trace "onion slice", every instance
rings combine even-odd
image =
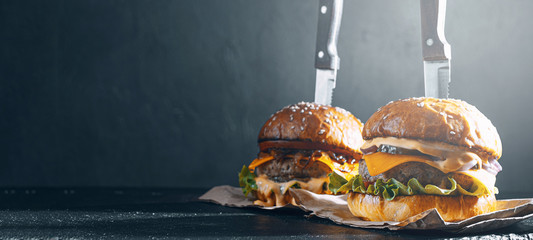
[[[456,171],[465,171],[469,170],[477,164],[478,164],[478,161],[475,159],[473,159],[462,166]]]
[[[497,160],[492,159],[485,163],[483,165],[483,169],[492,174],[495,175],[501,171],[502,169],[502,167]]]
[[[364,148],[359,149],[361,150],[363,154],[368,154],[375,153],[377,151],[378,147],[376,145],[372,145],[371,147],[363,149]]]

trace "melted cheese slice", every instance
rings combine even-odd
[[[456,161],[448,160],[439,162],[430,160],[428,157],[421,156],[407,155],[392,154],[377,152],[366,156],[365,157],[365,161],[370,175],[375,176],[391,169],[401,164],[409,162],[422,162],[440,170],[445,173],[454,172],[457,174],[463,174],[471,177],[485,185],[493,193],[498,190],[495,187],[496,177],[483,169],[463,171],[455,171],[463,165]]]
[[[390,137],[379,137],[365,142],[361,148],[365,149],[374,146],[378,147],[383,144],[388,145],[409,149],[416,150],[428,155],[434,156],[448,160],[449,159],[454,159],[457,161],[467,162],[473,159],[477,159],[481,160],[486,163],[489,159],[481,159],[477,154],[468,151],[464,148],[444,143],[410,139]]]
[[[482,183],[490,190],[496,189],[495,186],[496,177],[483,169],[479,169],[464,171],[459,171],[462,166],[471,161],[475,161],[478,166],[482,166],[482,163],[488,161],[482,159],[475,153],[466,151],[462,148],[443,143],[438,143],[415,140],[390,137],[378,138],[365,142],[362,148],[368,148],[374,146],[379,146],[383,144],[409,149],[417,150],[425,154],[438,157],[444,159],[441,161],[433,161],[427,156],[392,154],[378,152],[366,155],[364,157],[370,175],[375,176],[391,169],[401,164],[409,162],[419,162],[427,164],[438,169],[444,173],[454,172],[458,174],[463,174],[469,176]]]
[[[492,193],[498,193],[498,191],[496,187],[495,189],[496,176],[482,169],[478,170],[472,170],[468,171],[456,172],[459,174],[463,174],[471,177],[479,181],[485,185]]]
[[[267,207],[274,206],[282,206],[290,203],[286,201],[284,195],[286,194],[289,188],[295,184],[299,184],[302,189],[305,189],[315,193],[322,193],[324,183],[328,184],[329,180],[328,177],[318,178],[312,178],[306,182],[296,180],[292,180],[287,182],[276,182],[271,180],[265,175],[259,175],[255,180],[258,187],[257,191],[263,195],[267,197],[267,201],[256,200],[254,204],[263,206]],[[297,205],[293,200],[292,205]]]
[[[480,168],[483,162],[488,160],[483,160],[475,153],[467,151],[463,148],[443,143],[425,141],[390,137],[384,138],[376,138],[366,142],[362,148],[368,148],[372,146],[379,146],[383,144],[409,149],[417,150],[425,154],[437,157],[443,160],[433,161],[427,157],[423,156],[393,154],[381,153],[379,152],[367,155],[364,157],[369,168],[369,172],[372,176],[382,173],[400,164],[412,161],[425,163],[440,170],[445,173],[458,171],[464,165],[473,161],[476,163],[471,165],[473,166],[477,164]],[[373,170],[370,169],[372,165]]]
[[[321,151],[321,155],[317,157],[316,156],[311,158],[311,161],[318,161],[328,166],[330,170],[336,172],[347,179],[350,179],[352,175],[356,175],[358,170],[358,163],[354,164],[341,164],[337,162],[332,160],[327,153]],[[258,158],[252,161],[252,162],[248,167],[251,172],[253,172],[255,168],[269,161],[274,160],[274,156],[269,156],[262,158]],[[287,155],[287,157],[292,157],[292,155]],[[307,158],[302,158],[302,160],[307,160]]]
[[[458,170],[465,164],[473,160],[478,161],[476,162],[481,163],[481,159],[476,155],[472,153],[465,152],[465,156],[458,158],[448,158],[444,160],[440,161],[432,161],[429,157],[425,156],[412,155],[392,154],[378,152],[371,154],[367,155],[366,154],[364,158],[370,175],[375,176],[382,173],[387,171],[401,164],[409,162],[419,162],[427,164],[433,167],[438,169],[444,173],[454,172]],[[477,165],[481,167],[481,164]]]
[[[273,156],[270,156],[262,158],[257,158],[252,161],[252,163],[248,166],[249,170],[253,172],[256,167],[261,165],[265,163],[274,159],[274,157]]]

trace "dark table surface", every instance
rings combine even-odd
[[[296,209],[265,210],[249,208],[232,208],[199,201],[196,199],[208,189],[163,189],[129,188],[1,188],[0,193],[0,238],[14,238],[59,239],[74,238],[78,239],[91,238],[218,238],[294,238],[298,239],[321,238],[364,238],[383,239],[417,238],[426,239],[431,238],[486,239],[512,239],[533,238],[533,217],[506,228],[491,230],[473,235],[459,235],[436,231],[396,231],[361,229],[338,225],[328,220],[309,216],[303,211]],[[503,199],[528,197],[527,194],[501,194],[497,197]]]

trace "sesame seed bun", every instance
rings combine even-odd
[[[362,155],[360,148],[363,142],[361,132],[363,125],[360,120],[349,112],[341,108],[313,103],[299,102],[301,103],[290,105],[280,110],[271,116],[263,126],[259,132],[258,141],[261,148],[278,147],[283,148],[306,149],[322,149],[342,153],[349,153],[359,159]]]
[[[467,148],[481,156],[485,156],[488,158],[498,159],[502,154],[502,144],[498,132],[489,119],[484,115],[475,107],[461,100],[449,99],[421,98],[411,98],[392,102],[382,107],[369,118],[363,129],[363,138],[367,140],[379,137],[391,137],[412,139],[445,143],[461,147]]]

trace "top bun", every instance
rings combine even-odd
[[[372,115],[365,125],[363,131],[363,136],[365,140],[381,137],[392,137],[442,142],[461,147],[464,147],[484,156],[497,159],[502,155],[502,145],[498,132],[489,119],[482,114],[477,108],[461,100],[449,99],[421,98],[411,98],[392,102],[382,107]]]
[[[326,149],[347,151],[355,155],[361,155],[359,148],[364,143],[361,134],[363,126],[362,122],[349,112],[341,108],[313,103],[299,102],[301,103],[290,105],[280,110],[271,116],[261,129],[258,138],[258,142],[271,141],[285,141],[306,142],[308,146],[313,146],[312,148],[319,149],[326,146]],[[303,144],[298,144],[294,148],[305,148]]]

